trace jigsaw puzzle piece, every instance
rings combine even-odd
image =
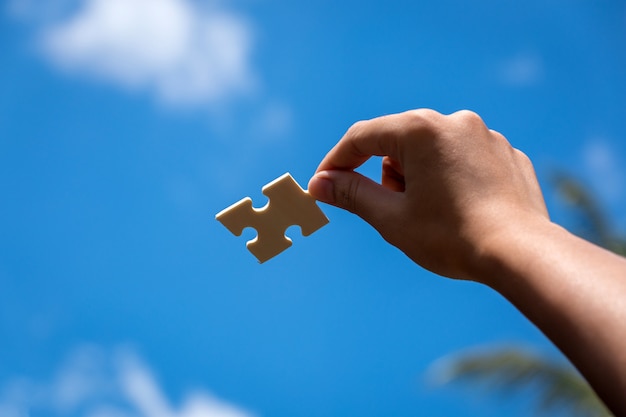
[[[249,227],[256,229],[258,235],[246,244],[247,248],[256,256],[260,263],[264,262],[280,253],[292,245],[292,241],[284,235],[287,228],[293,225],[299,225],[303,236],[308,236],[329,222],[328,219],[318,207],[313,197],[300,187],[290,174],[287,173],[263,187],[262,192],[268,197],[269,201],[267,205],[260,209],[255,209],[250,198],[245,198],[217,214],[216,218],[235,235],[240,236],[244,228]]]
[[[315,199],[306,191],[302,189],[289,173],[287,173],[263,187],[262,193],[268,197],[269,203],[265,209],[272,210],[272,214],[276,222],[286,229],[288,227],[292,225],[299,225],[303,236],[308,236],[328,223],[328,219],[317,205]]]
[[[219,221],[235,235],[239,237],[242,233],[244,228],[249,227],[255,227],[256,219],[256,212],[261,210],[254,209],[252,205],[252,200],[248,197],[246,197],[217,214],[215,218]]]
[[[254,254],[261,263],[275,256],[292,245],[292,241],[283,234],[288,226],[284,226],[285,221],[279,218],[275,212],[270,213],[269,203],[264,207],[256,210],[252,205],[252,200],[246,197],[218,214],[215,218],[237,236],[240,236],[245,228],[250,227],[254,228],[257,232],[257,236],[246,243],[247,248]]]

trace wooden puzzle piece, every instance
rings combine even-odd
[[[254,239],[247,242],[246,246],[258,260],[262,263],[277,255],[292,245],[292,241],[283,234],[290,225],[299,225],[303,236],[308,236],[328,223],[328,219],[316,204],[315,199],[299,186],[288,172],[263,187],[262,192],[269,200],[268,204],[262,208],[256,210],[252,205],[252,200],[247,197],[216,214],[216,219],[237,236],[241,235],[244,228],[249,227],[256,229],[257,235]]]

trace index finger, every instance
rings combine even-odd
[[[431,131],[433,116],[443,116],[435,111],[423,109],[379,117],[369,120],[358,122],[351,126],[346,133],[334,147],[329,151],[320,164],[316,172],[327,170],[353,170],[360,166],[372,156],[388,156],[397,161],[402,161],[403,144],[406,139],[420,132]]]

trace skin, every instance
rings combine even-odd
[[[512,147],[503,135],[488,128],[477,114],[465,110],[447,116],[432,110],[421,109],[360,122],[353,125],[322,161],[309,184],[309,193],[318,200],[353,212],[369,223],[387,240],[424,268],[445,277],[474,281],[487,285],[504,296],[544,332],[576,366],[615,415],[626,415],[626,260],[575,236],[550,221],[531,161],[520,151]],[[353,171],[372,156],[382,156],[382,180],[380,184]]]

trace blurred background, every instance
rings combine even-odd
[[[305,187],[320,160],[354,121],[425,106],[447,113],[468,107],[533,159],[554,220],[572,229],[591,230],[595,214],[613,239],[626,229],[626,175],[626,4],[623,0],[327,1],[245,0],[223,1],[165,0],[5,0],[0,10],[0,417],[105,417],[526,416],[534,413],[538,387],[527,387],[512,396],[491,395],[489,387],[477,392],[460,383],[448,383],[450,366],[464,352],[480,352],[500,346],[527,347],[549,362],[566,366],[559,353],[534,326],[496,293],[480,285],[441,279],[413,264],[357,217],[323,205],[331,223],[305,239],[296,226],[287,230],[295,245],[261,266],[244,247],[255,231],[235,237],[214,219],[215,213],[248,195],[259,208],[267,202],[260,187],[288,171]],[[376,179],[381,174],[375,160],[362,170]]]

